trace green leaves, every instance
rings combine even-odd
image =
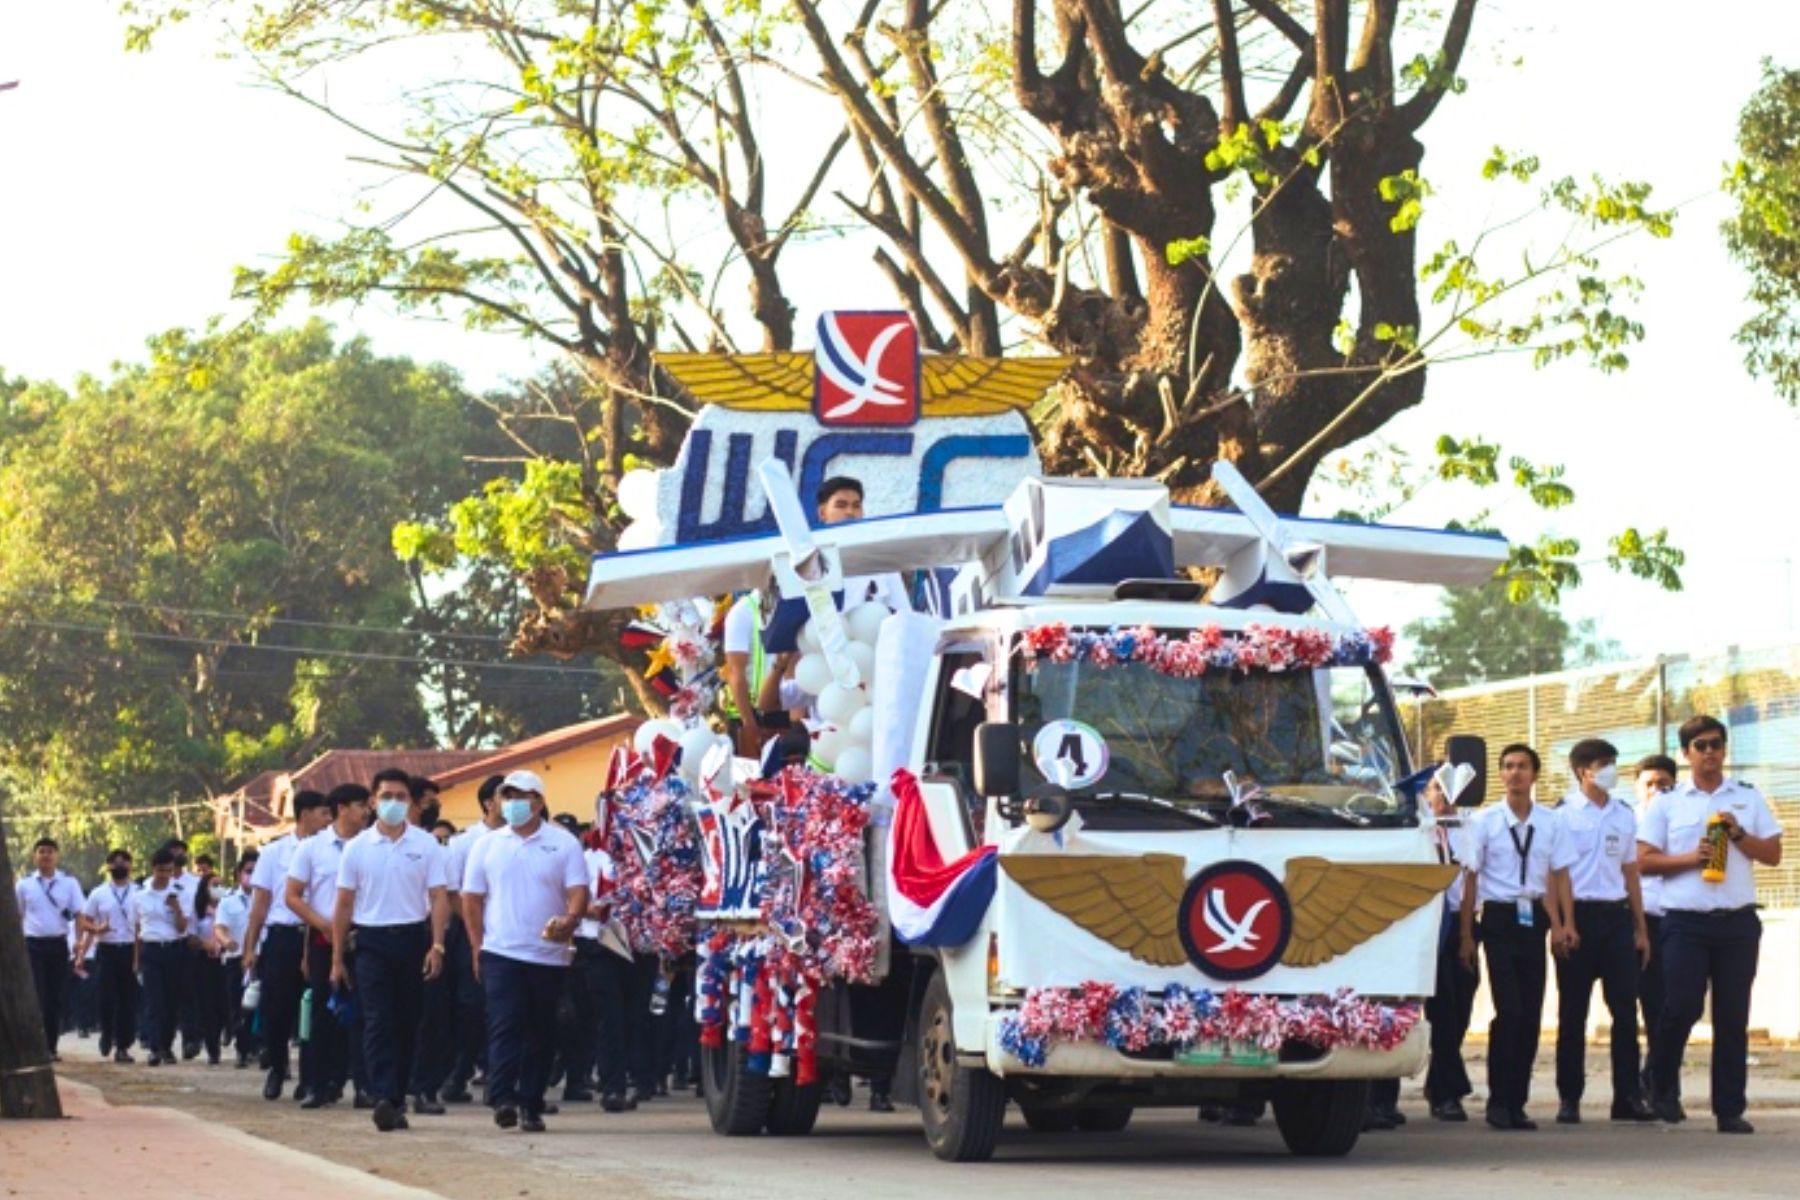
[[[1378,181],[1378,193],[1383,200],[1396,207],[1389,221],[1390,231],[1397,233],[1413,229],[1423,214],[1423,201],[1432,191],[1428,182],[1420,177],[1415,170],[1410,168],[1398,174],[1384,177]]]
[[[1682,587],[1680,572],[1686,561],[1685,552],[1668,544],[1667,529],[1659,529],[1646,536],[1633,526],[1610,539],[1607,563],[1613,570],[1627,572],[1637,578],[1653,582],[1666,591],[1679,591]]]
[[[1727,250],[1750,277],[1748,298],[1756,311],[1735,333],[1750,374],[1767,381],[1789,404],[1800,403],[1800,71],[1780,68],[1765,59],[1762,84],[1743,110],[1738,129],[1739,159],[1729,166],[1723,187],[1737,210],[1722,226]]]
[[[1172,240],[1165,247],[1165,258],[1170,266],[1179,266],[1191,260],[1203,259],[1211,251],[1211,243],[1209,238],[1202,236]]]

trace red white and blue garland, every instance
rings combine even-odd
[[[1112,984],[1091,982],[1079,986],[1028,989],[1021,1007],[1001,1018],[1000,1039],[1003,1050],[1026,1066],[1036,1068],[1045,1065],[1052,1042],[1101,1042],[1115,1049],[1136,1052],[1167,1045],[1179,1053],[1199,1043],[1221,1042],[1251,1045],[1271,1054],[1289,1040],[1322,1049],[1343,1046],[1387,1051],[1401,1044],[1420,1019],[1421,1009],[1414,1004],[1388,1005],[1360,998],[1347,988],[1330,995],[1290,998],[1245,993],[1234,988],[1220,994],[1170,983],[1155,998],[1142,987],[1121,988]]]
[[[1071,630],[1067,623],[1053,622],[1026,631],[1022,645],[1028,669],[1034,669],[1041,658],[1056,663],[1084,663],[1103,668],[1125,663],[1140,663],[1161,674],[1182,678],[1197,678],[1209,672],[1259,669],[1274,672],[1297,668],[1386,664],[1392,656],[1394,636],[1390,629],[1376,628],[1340,634],[1311,629],[1296,629],[1252,623],[1235,633],[1214,625],[1194,630],[1184,636],[1168,636],[1149,626],[1105,630]]]
[[[616,874],[612,913],[624,926],[633,951],[676,959],[693,948],[696,924],[695,909],[703,884],[700,848],[689,809],[693,793],[677,774],[639,762],[633,764],[634,775],[605,796],[608,853],[613,858]]]

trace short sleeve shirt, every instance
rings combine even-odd
[[[447,848],[447,885],[451,890],[460,891],[471,851],[485,836],[493,832],[485,823],[478,822],[452,835]]]
[[[290,833],[272,841],[259,856],[252,878],[252,887],[268,891],[272,898],[265,921],[269,926],[299,926],[302,920],[286,905],[286,883],[289,867],[301,843],[294,833]]]
[[[1582,792],[1574,790],[1565,797],[1556,814],[1563,827],[1575,860],[1569,871],[1574,899],[1586,901],[1623,901],[1628,896],[1623,867],[1636,862],[1636,818],[1623,800],[1610,796],[1604,805],[1596,805]]]
[[[193,892],[180,879],[171,881],[166,888],[159,890],[152,885],[145,885],[139,888],[134,896],[136,923],[139,936],[146,942],[166,942],[179,940],[194,932],[193,905]],[[185,932],[178,927],[173,914],[169,912],[166,901],[170,895],[174,895],[187,920],[187,928]]]
[[[338,869],[337,888],[354,893],[353,923],[364,926],[395,926],[424,922],[430,915],[430,890],[447,886],[447,856],[433,835],[409,823],[397,838],[386,837],[377,823],[353,839],[345,849]]]
[[[82,911],[89,920],[105,928],[96,937],[97,943],[111,945],[128,945],[133,942],[135,933],[133,898],[139,886],[128,880],[122,885],[115,885],[109,880],[95,886],[86,899]]]
[[[1574,858],[1562,825],[1553,811],[1535,802],[1525,820],[1518,819],[1504,800],[1477,811],[1467,827],[1465,867],[1479,878],[1477,898],[1481,903],[1512,903],[1522,898],[1539,900],[1546,894],[1549,872],[1573,866]],[[1521,866],[1521,848],[1526,852]]]
[[[288,880],[298,879],[303,883],[306,904],[327,921],[331,920],[335,907],[337,880],[343,852],[352,839],[343,837],[329,826],[299,844],[285,875]]]
[[[750,654],[753,648],[757,607],[748,593],[737,599],[728,611],[722,629],[722,649],[727,654],[735,653]]]
[[[591,887],[580,843],[562,827],[546,821],[527,837],[508,827],[493,831],[481,844],[479,853],[471,856],[463,894],[485,896],[482,951],[519,961],[555,966],[567,964],[573,947],[541,937],[547,923],[568,912],[567,891],[573,887]]]
[[[86,902],[80,884],[71,876],[59,870],[48,880],[35,871],[19,880],[15,889],[17,899],[23,918],[24,933],[27,938],[67,937],[72,921],[63,914],[80,912]]]
[[[1747,834],[1759,837],[1778,837],[1783,831],[1763,795],[1753,786],[1728,778],[1711,794],[1700,790],[1689,780],[1662,795],[1647,809],[1639,825],[1638,838],[1646,845],[1665,854],[1686,854],[1698,849],[1712,813],[1730,811]],[[1730,910],[1755,904],[1754,863],[1736,846],[1728,846],[1725,880],[1709,884],[1697,868],[1663,876],[1662,903],[1665,912]]]
[[[227,960],[240,958],[247,929],[251,898],[245,891],[233,889],[220,899],[216,915],[216,925],[228,933],[233,948],[223,952]]]

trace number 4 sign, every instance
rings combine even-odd
[[[1090,786],[1105,775],[1109,761],[1109,752],[1106,742],[1093,727],[1076,720],[1060,719],[1045,723],[1033,740],[1033,759],[1046,779],[1066,789],[1078,789]]]

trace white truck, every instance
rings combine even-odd
[[[1456,868],[1442,865],[1382,661],[1385,638],[1360,626],[1327,574],[1442,584],[1480,583],[1505,559],[1499,538],[1276,517],[1228,466],[1217,475],[1241,511],[1175,508],[1156,483],[1027,479],[1005,506],[853,522],[824,529],[598,556],[587,603],[608,608],[751,587],[818,599],[849,575],[921,571],[935,587],[934,613],[897,613],[883,626],[874,686],[876,772],[894,814],[868,837],[867,879],[887,926],[876,982],[833,985],[819,1000],[816,1034],[822,1068],[894,1079],[894,1099],[917,1104],[929,1146],[943,1160],[982,1160],[993,1154],[1009,1102],[1035,1132],[1123,1129],[1137,1107],[1269,1102],[1285,1143],[1298,1155],[1343,1155],[1358,1140],[1370,1081],[1415,1074],[1429,1044],[1419,1005],[1434,987],[1443,895]],[[739,1045],[707,1050],[705,1089],[714,1127],[727,1134],[808,1132],[817,1113],[819,1087],[749,1074]],[[1443,776],[1455,787],[1478,773],[1482,747],[1463,741],[1471,769]],[[1216,570],[1206,601],[1185,568]]]

